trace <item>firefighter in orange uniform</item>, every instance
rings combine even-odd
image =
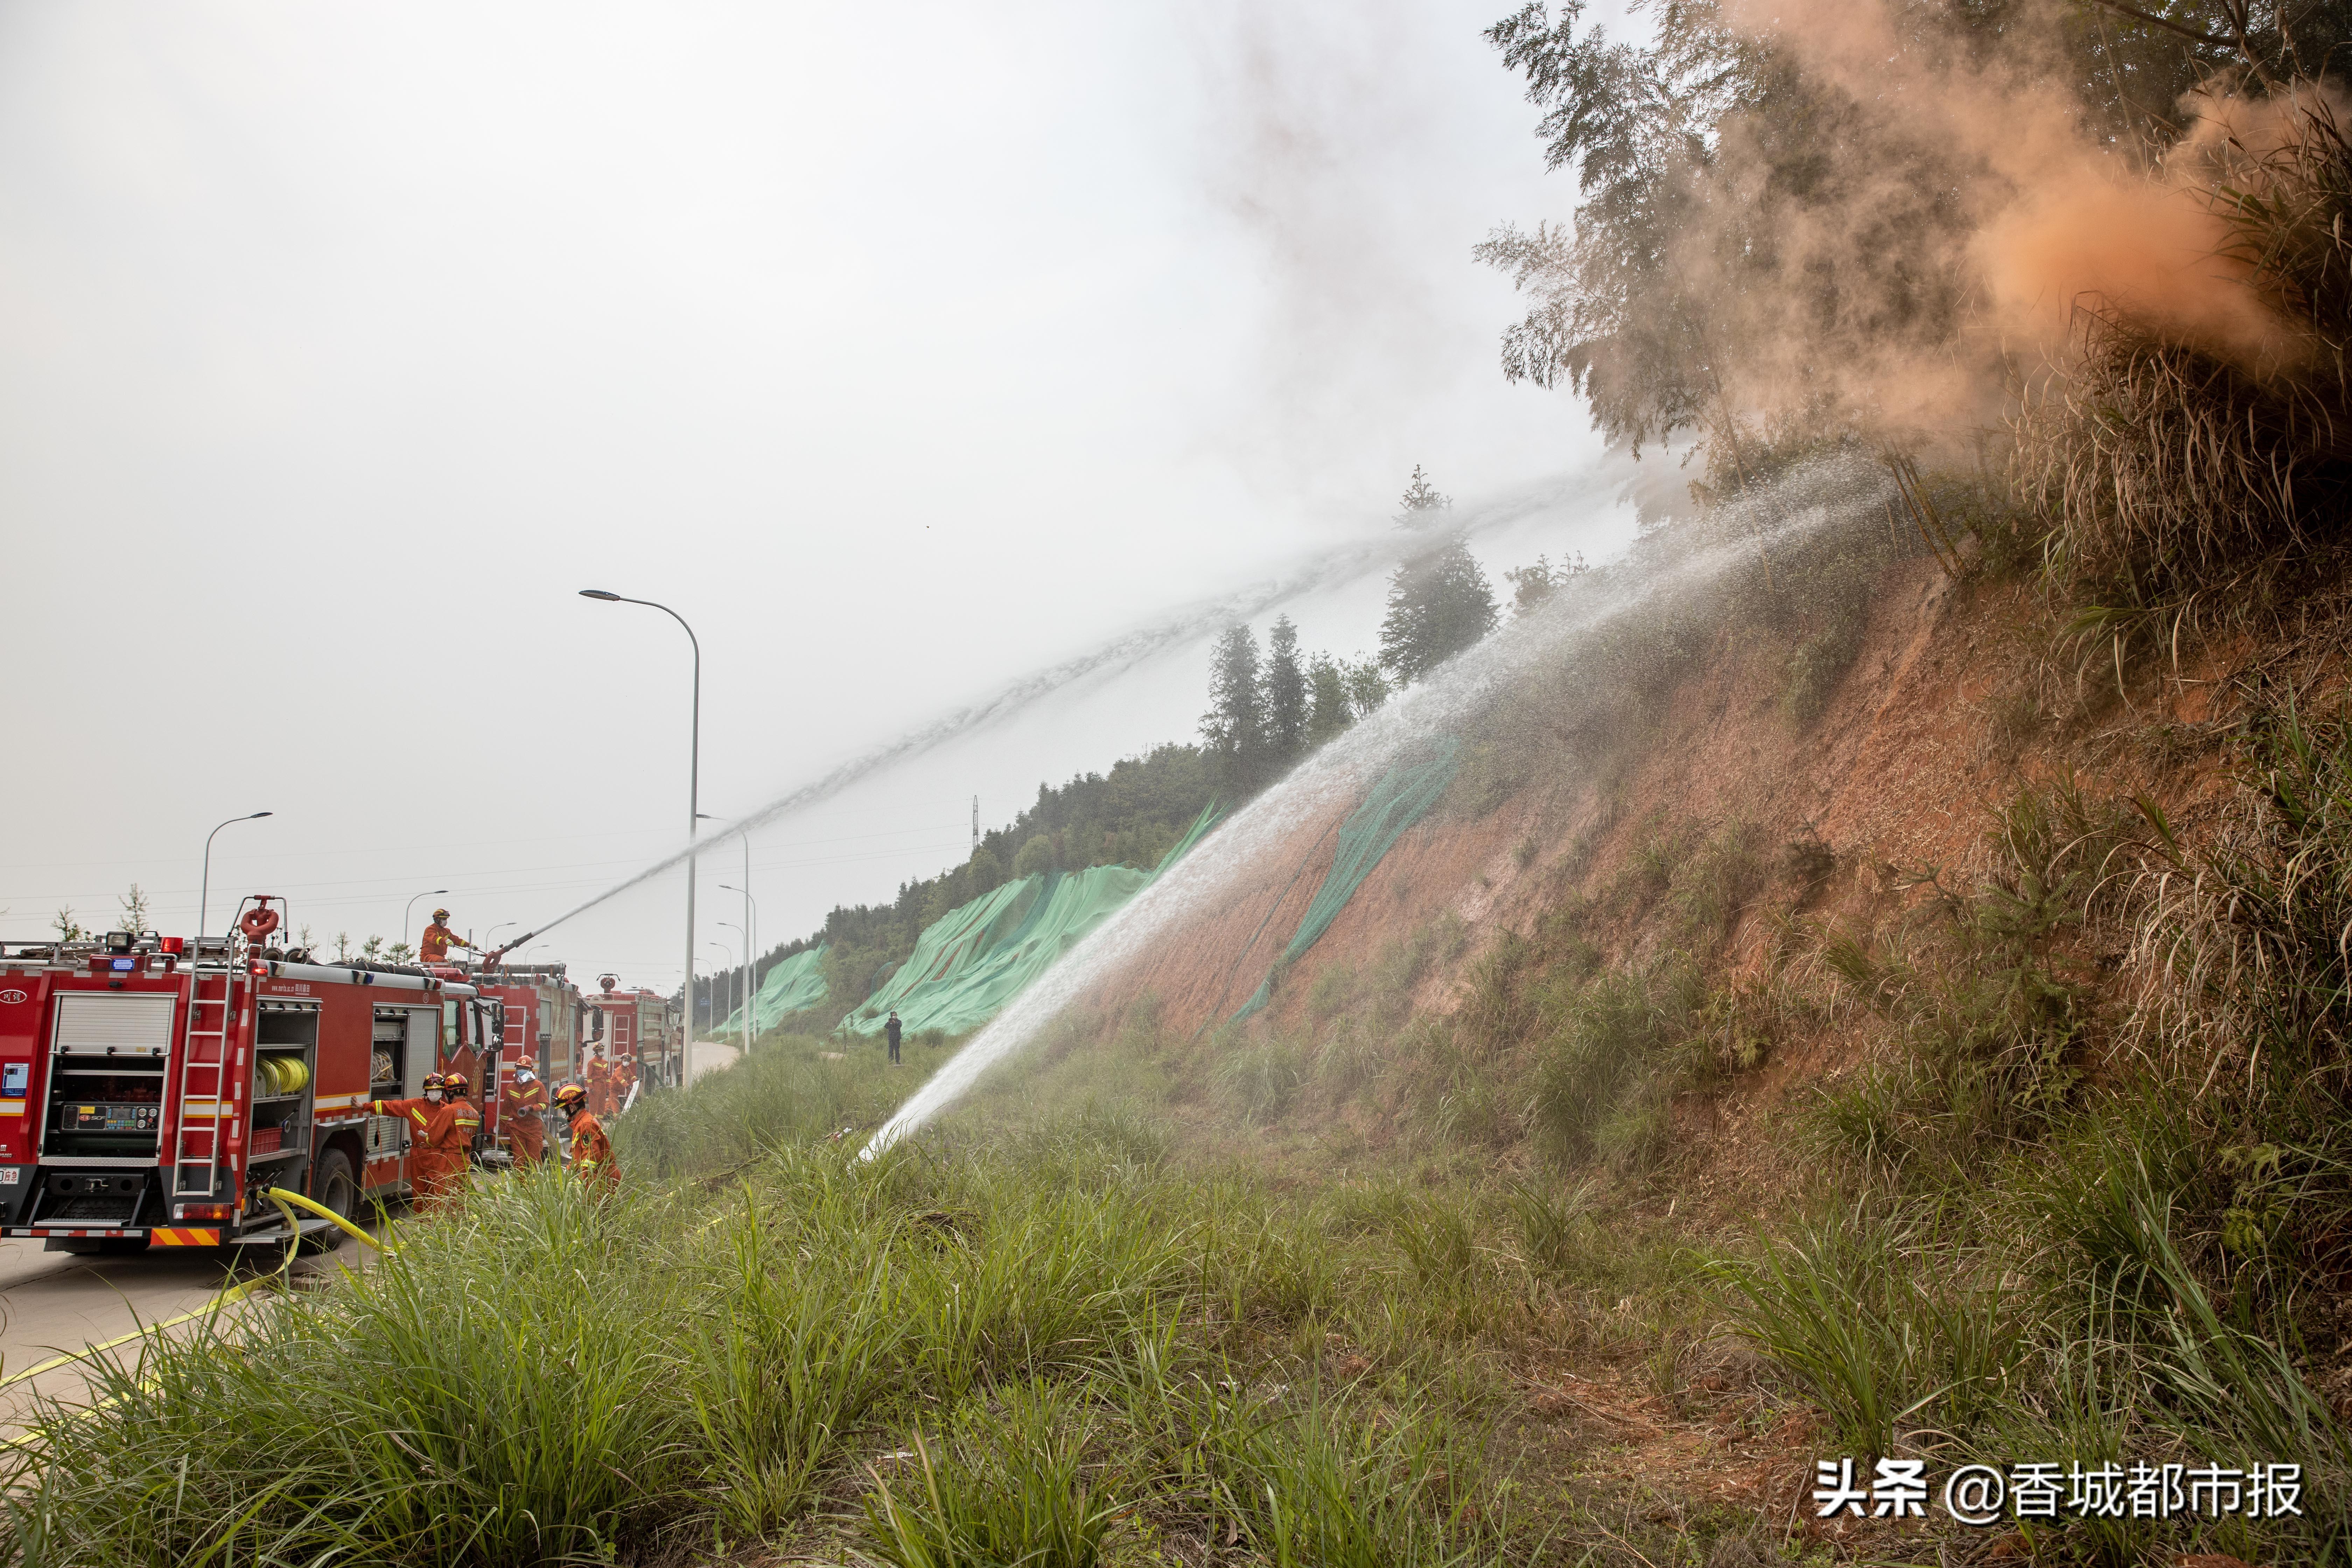
[[[630,1095],[638,1083],[638,1072],[636,1063],[630,1056],[623,1055],[614,1063],[613,1095],[616,1112],[628,1105]]]
[[[593,1051],[585,1069],[586,1108],[590,1114],[598,1116],[612,1115],[616,1109],[614,1095],[611,1068],[600,1049]]]
[[[434,911],[433,920],[423,933],[418,952],[419,962],[425,963],[445,963],[448,962],[448,951],[453,945],[478,952],[473,944],[458,936],[446,925],[451,912],[444,907]]]
[[[587,1107],[587,1091],[577,1084],[567,1084],[557,1091],[553,1100],[558,1110],[566,1115],[570,1138],[571,1163],[573,1173],[593,1190],[609,1190],[618,1186],[619,1173],[608,1139],[600,1121]]]
[[[529,1068],[518,1068],[502,1090],[502,1118],[507,1126],[511,1154],[518,1164],[535,1164],[545,1159],[545,1127],[541,1115],[549,1103],[545,1086]]]
[[[423,1098],[371,1101],[371,1114],[404,1118],[410,1129],[410,1161],[414,1206],[422,1214],[461,1199],[473,1141],[480,1124],[480,1111],[463,1097],[467,1083],[462,1075],[434,1073],[425,1077]]]

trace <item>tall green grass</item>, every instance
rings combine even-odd
[[[629,1179],[604,1198],[551,1169],[487,1182],[461,1214],[396,1226],[397,1253],[323,1289],[281,1299],[191,1342],[159,1342],[130,1370],[99,1369],[102,1410],[47,1406],[28,1442],[5,1453],[6,1561],[23,1564],[583,1563],[814,1530],[896,1564],[1037,1561],[1082,1565],[1139,1531],[1223,1531],[1274,1561],[1439,1563],[1491,1549],[1468,1408],[1439,1390],[1321,1388],[1297,1351],[1391,1279],[1255,1185],[1177,1173],[1150,1129],[1117,1111],[1042,1121],[992,1137],[939,1132],[864,1163],[850,1146],[771,1130],[828,1123],[843,1104],[837,1081],[800,1073],[815,1103],[769,1116],[766,1151],[718,1184]],[[734,1086],[676,1097],[740,1104]]]

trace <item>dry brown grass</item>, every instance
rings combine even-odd
[[[2281,584],[2336,545],[2352,484],[2352,383],[2346,354],[2352,339],[2352,151],[2327,100],[2307,89],[2277,116],[2271,143],[2258,147],[2230,138],[2204,158],[2201,192],[2231,223],[2231,254],[2282,325],[2275,352],[2262,364],[2232,362],[2205,349],[2155,335],[2117,309],[2086,306],[2078,315],[2077,363],[2030,396],[2017,423],[2017,479],[2053,520],[2052,564],[2090,594],[2135,609],[2163,609],[2193,625],[2243,621]]]

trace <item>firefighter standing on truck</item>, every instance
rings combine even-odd
[[[411,1134],[410,1161],[413,1203],[417,1211],[424,1214],[461,1198],[474,1139],[480,1126],[480,1112],[463,1096],[467,1082],[462,1074],[428,1073],[422,1098],[371,1101],[369,1110],[373,1115],[403,1118]]]
[[[502,1118],[509,1131],[511,1152],[518,1164],[535,1164],[545,1159],[545,1127],[541,1116],[548,1104],[546,1087],[529,1068],[519,1068],[509,1079],[502,1092]]]
[[[619,1174],[609,1141],[599,1119],[587,1109],[587,1091],[578,1084],[566,1084],[555,1093],[555,1107],[566,1116],[570,1139],[570,1159],[572,1172],[593,1189],[609,1190],[617,1186]]]
[[[421,938],[418,956],[420,963],[446,963],[449,947],[456,946],[479,952],[471,942],[457,936],[446,924],[450,912],[446,908],[434,910],[433,919]]]

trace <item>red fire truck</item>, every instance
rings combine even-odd
[[[344,1217],[409,1190],[408,1130],[404,1119],[369,1115],[370,1100],[418,1095],[425,1073],[465,1062],[503,1034],[502,1008],[477,987],[414,968],[314,962],[307,952],[266,945],[279,919],[268,896],[241,903],[236,936],[195,941],[115,931],[97,942],[0,942],[0,1234],[46,1238],[48,1249],[87,1252],[276,1243],[315,1237],[331,1223],[305,1214],[293,1230],[264,1188],[299,1192]]]
[[[604,1021],[602,1031],[607,1060],[616,1062],[625,1058],[635,1061],[645,1090],[676,1082],[674,1013],[667,997],[645,988],[623,989],[614,974],[599,976],[601,994],[588,999]]]
[[[578,987],[566,979],[566,966],[559,963],[543,964],[499,964],[469,974],[458,970],[441,972],[465,979],[485,995],[501,1004],[504,1022],[497,1079],[482,1083],[486,1134],[495,1142],[505,1143],[509,1131],[495,1119],[503,1104],[503,1091],[517,1068],[530,1067],[551,1091],[575,1075],[576,1065],[584,1056],[582,1046],[590,1019]]]

